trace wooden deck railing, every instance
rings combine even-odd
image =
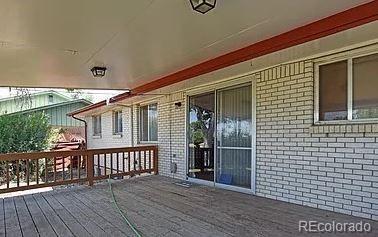
[[[114,177],[132,176],[144,173],[158,173],[158,151],[156,146],[142,146],[140,147],[133,147],[102,149],[93,149],[73,151],[58,151],[48,152],[26,153],[0,154],[0,193],[4,193],[45,187],[49,187],[77,183],[87,183],[92,186],[94,181]]]

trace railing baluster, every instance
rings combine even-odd
[[[64,182],[65,178],[65,158],[63,154],[62,159],[62,179]]]
[[[27,186],[29,186],[30,180],[29,175],[30,177],[30,170],[29,163],[29,159],[27,159],[26,162],[26,173],[25,177],[26,175],[26,180]]]
[[[141,171],[142,165],[141,156],[141,152],[139,149],[138,160],[138,165],[139,171]]]
[[[78,155],[77,168],[78,168],[77,172],[78,176],[77,174],[78,178],[79,179],[80,179],[80,175],[81,165],[81,155]]]
[[[7,188],[9,188],[10,184],[10,179],[9,174],[10,176],[9,171],[9,161],[6,161],[6,176],[7,184]]]
[[[110,153],[110,174],[113,174],[113,153]]]
[[[54,182],[56,182],[56,170],[57,172],[56,165],[56,157],[54,157],[54,165],[53,170],[54,168],[54,175],[53,173],[54,177]]]
[[[70,158],[70,180],[74,179],[73,178],[73,170],[72,168],[73,164],[73,160],[71,155]]]
[[[36,159],[36,184],[39,184],[39,159]]]
[[[143,170],[146,170],[146,151],[143,152],[144,156],[143,163],[144,165]]]
[[[125,152],[123,152],[122,155],[122,170],[124,174],[126,169],[125,166]]]
[[[133,151],[133,165],[134,163],[133,171],[136,171],[136,153],[137,152]]]
[[[45,183],[48,183],[48,165],[47,158],[45,158]]]
[[[131,166],[131,158],[129,150],[128,153],[128,159],[127,157],[128,161],[128,164],[127,169],[130,174],[131,169],[130,164]]]
[[[153,153],[154,157],[153,158],[154,162],[153,167],[155,175],[159,174],[158,173],[158,148],[156,147],[154,148],[153,149]]]
[[[97,154],[97,168],[98,176],[102,175],[101,174],[100,163],[100,156],[101,155]]]
[[[117,163],[116,161],[117,165],[117,171],[116,172],[118,175],[119,171],[119,154],[117,151],[116,155],[116,159]]]
[[[17,187],[19,187],[20,183],[20,176],[19,172],[20,168],[19,160],[17,160],[16,163],[16,175],[17,183]]]
[[[149,170],[151,170],[151,152],[153,151],[149,150]]]

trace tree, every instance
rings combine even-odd
[[[0,116],[0,153],[9,153],[32,152],[44,151],[48,149],[57,137],[56,131],[51,128],[49,124],[49,119],[47,115],[43,113],[36,113],[29,115],[6,115]],[[15,177],[16,170],[19,170],[21,175],[24,175],[26,170],[26,161],[22,161],[18,164],[15,162],[9,163],[11,179]],[[6,170],[5,167],[5,162],[0,162],[0,185],[4,180]],[[35,169],[34,162],[30,162],[30,172],[33,174]],[[41,167],[46,167],[46,165]],[[44,173],[39,171],[37,172]]]
[[[36,113],[29,115],[6,115],[0,116],[0,153],[27,152],[38,151],[42,151],[48,149],[54,137],[54,132],[51,128],[49,124],[49,120],[48,116],[42,113]]]
[[[67,93],[70,93],[71,98],[76,99],[85,99],[89,101],[93,101],[93,97],[91,95],[87,94],[85,94],[82,90],[78,89],[75,89],[70,88],[66,89]]]
[[[13,88],[16,92],[14,99],[15,104],[22,110],[28,109],[32,107],[32,101],[31,92],[26,88],[19,88],[15,87],[17,88]],[[13,90],[10,86],[9,91]]]

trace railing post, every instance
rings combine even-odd
[[[88,153],[87,158],[87,172],[88,184],[89,186],[93,186],[94,182],[93,178],[94,176],[94,154],[92,153]]]
[[[154,158],[153,156],[154,168],[154,172],[156,176],[158,173],[158,148],[157,146],[153,148]]]

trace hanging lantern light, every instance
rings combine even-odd
[[[92,68],[91,71],[94,77],[103,77],[105,76],[106,68],[107,67],[102,67],[96,66]]]
[[[217,0],[190,0],[190,2],[192,6],[193,10],[194,10],[203,14],[204,14],[213,9],[214,7],[215,9],[216,1]]]

